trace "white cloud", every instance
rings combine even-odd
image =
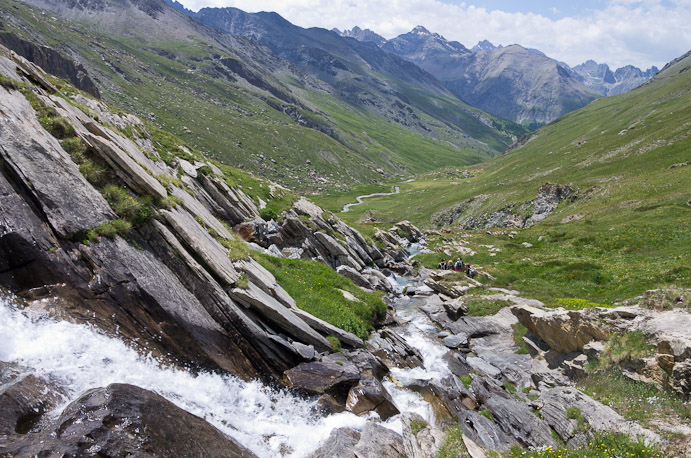
[[[542,15],[530,13],[512,13],[475,7],[471,0],[456,5],[434,0],[182,0],[187,7],[196,10],[205,6],[233,6],[249,12],[275,11],[298,26],[349,29],[356,26],[370,29],[388,38],[407,32],[419,25],[471,47],[480,40],[487,39],[496,44],[518,44],[543,51],[549,56],[575,66],[588,59],[609,64],[613,69],[630,63],[644,69],[653,65],[660,66],[691,49],[691,0],[609,0],[602,10],[586,11],[581,15],[554,20]]]

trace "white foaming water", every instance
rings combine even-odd
[[[29,316],[10,305],[7,299],[0,297],[0,361],[13,362],[29,368],[38,376],[50,376],[59,381],[69,393],[65,404],[75,399],[86,390],[115,383],[129,383],[158,393],[185,410],[203,418],[250,449],[260,457],[278,457],[287,448],[291,457],[302,457],[312,451],[337,427],[363,428],[366,420],[349,413],[320,417],[314,414],[315,401],[303,400],[286,392],[273,390],[257,382],[245,382],[235,377],[209,373],[193,375],[185,371],[163,366],[151,356],[142,356],[119,340],[107,336],[98,330],[88,326],[74,324],[40,315]]]

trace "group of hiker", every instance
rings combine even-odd
[[[454,270],[458,272],[464,272],[467,276],[471,278],[475,276],[475,272],[471,265],[471,264],[465,264],[461,257],[457,257],[459,258],[454,262],[452,258],[449,258],[448,261],[444,259],[438,264],[437,268],[441,270]]]

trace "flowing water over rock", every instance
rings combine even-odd
[[[279,456],[282,450],[292,450],[291,456],[304,456],[315,448],[336,427],[362,428],[367,419],[346,413],[322,417],[316,414],[316,401],[302,399],[286,391],[276,391],[258,382],[245,382],[233,376],[205,373],[194,375],[187,371],[165,367],[149,356],[141,355],[118,339],[107,336],[96,329],[18,310],[9,304],[7,299],[0,297],[0,333],[3,337],[0,347],[0,361],[19,363],[37,376],[49,377],[65,388],[67,394],[62,405],[55,412],[60,411],[70,402],[89,389],[106,386],[113,383],[128,383],[156,392],[185,410],[203,418],[262,457]]]

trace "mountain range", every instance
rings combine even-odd
[[[566,64],[549,58],[539,50],[527,48],[518,45],[496,46],[487,40],[482,40],[470,49],[456,41],[449,41],[439,34],[431,32],[421,25],[409,32],[388,40],[371,31],[358,28],[338,33],[344,36],[375,43],[384,49],[407,59],[433,74],[465,102],[491,113],[532,127],[549,122],[568,112],[585,105],[598,96],[618,95],[635,88],[655,75],[659,69],[653,67],[645,71],[629,65],[612,72],[606,64],[599,65],[591,60],[572,68]]]
[[[235,35],[202,24],[198,19],[211,20],[203,9],[196,20],[161,0],[75,1],[31,0],[31,6],[11,0],[3,3],[2,42],[9,46],[18,39],[38,46],[51,47],[82,66],[99,89],[104,100],[142,116],[159,127],[171,131],[212,156],[231,164],[239,164],[289,186],[302,189],[349,186],[458,163],[476,163],[503,152],[526,129],[463,103],[436,78],[415,65],[376,46],[341,37],[323,29],[299,29],[273,13],[250,15],[230,8],[219,13],[217,20],[225,20]]]

